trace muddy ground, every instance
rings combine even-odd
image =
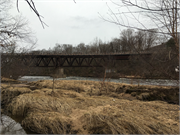
[[[44,80],[29,83],[25,85],[15,84],[1,84],[1,104],[3,113],[21,118],[20,122],[23,127],[37,133],[46,134],[179,134],[179,87],[145,86],[141,86],[118,83],[108,82],[80,81],[56,80],[54,86],[56,87],[52,91],[53,84],[51,80]]]

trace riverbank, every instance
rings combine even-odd
[[[147,76],[135,75],[125,74],[121,73],[113,72],[111,73],[106,73],[106,78],[117,79],[121,78],[136,79],[165,79],[170,80],[170,78],[168,77],[163,76],[159,76],[145,75]],[[67,73],[64,74],[64,78],[66,75],[67,77],[70,76],[86,77],[102,78],[104,77],[104,72],[100,74],[98,74],[98,72],[93,73],[89,73],[83,74],[85,73],[81,71],[81,72],[79,71],[78,75],[77,72],[73,72]],[[36,72],[38,73],[31,74],[27,74],[27,76],[49,76],[52,74],[48,72],[42,72],[44,73]],[[176,79],[180,78],[179,77],[177,73],[177,77]],[[45,73],[47,74],[44,74]]]
[[[54,85],[56,89],[52,90],[53,85],[52,80],[41,80],[39,81],[27,83],[27,87],[15,85],[1,84],[1,104],[5,114],[16,116],[21,118],[20,122],[25,129],[28,129],[34,132],[44,134],[96,134],[100,133],[101,134],[179,134],[179,87],[146,86],[142,86],[119,83],[107,82],[84,81],[66,80],[56,80]]]
[[[106,73],[106,78],[117,79],[121,78],[136,79],[163,79],[172,80],[170,78],[161,76],[146,76],[132,75],[124,75],[120,73]],[[87,75],[80,75],[82,74],[76,75],[74,73],[74,76],[85,77],[96,77],[94,78],[98,77],[100,77],[94,74],[93,74],[89,75],[91,74]],[[101,76],[102,78],[103,76],[104,75]]]
[[[9,78],[3,77],[1,75],[1,83],[17,84],[26,83],[28,82],[26,81],[21,81]]]

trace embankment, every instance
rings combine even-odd
[[[22,118],[21,123],[23,127],[37,133],[46,134],[179,134],[179,107],[178,103],[179,99],[179,88],[175,87],[145,86],[140,86],[108,82],[78,81],[56,80],[55,83],[55,89],[52,91],[53,83],[49,80],[45,80],[44,81],[30,82],[29,87],[22,88],[11,85],[3,84],[1,86],[1,101],[4,113]]]

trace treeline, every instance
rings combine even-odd
[[[46,50],[47,49],[37,50],[32,52],[32,53],[43,54],[85,54],[90,54],[109,53],[117,53],[132,52],[143,51],[148,49],[160,43],[158,36],[158,35],[155,30],[147,31],[136,31],[132,29],[126,29],[121,32],[119,38],[115,38],[110,41],[106,42],[104,42],[100,39],[96,38],[91,43],[87,45],[83,43],[81,43],[76,46],[74,46],[70,44],[60,44],[58,43],[53,47]]]

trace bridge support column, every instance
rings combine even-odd
[[[56,68],[53,75],[50,75],[56,78],[65,78],[66,76],[64,73],[64,69],[59,67],[57,68]]]

